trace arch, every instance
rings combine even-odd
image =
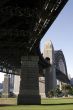
[[[60,50],[56,51],[55,52],[55,65],[58,70],[59,70],[67,76],[68,76],[66,63],[64,55],[62,51]],[[63,67],[63,68],[62,69],[62,67]],[[63,72],[63,70],[64,70],[64,71]],[[65,72],[66,73],[64,73],[64,72]]]

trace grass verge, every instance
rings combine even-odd
[[[6,104],[4,105],[1,104],[0,106],[0,110],[73,110],[73,98],[53,98],[47,99],[49,98],[45,99],[42,99],[41,103],[43,104],[39,105],[18,105],[17,107],[16,103],[16,99],[9,98],[11,99],[0,99],[2,101],[11,100],[9,101],[13,103],[11,104],[15,104],[15,106],[12,105],[11,107],[11,105],[7,106]]]

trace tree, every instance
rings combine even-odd
[[[72,95],[73,95],[73,87],[71,87],[70,91],[69,89],[69,94]]]
[[[2,92],[0,92],[0,99],[2,96]]]
[[[58,84],[54,92],[55,96],[59,97],[59,95],[60,97],[62,93]]]
[[[48,93],[48,97],[51,97],[49,98],[54,97],[54,91],[52,90],[51,89]]]
[[[64,84],[63,82],[62,86],[62,90],[65,96],[68,96],[70,89],[71,91],[71,86],[68,84]]]

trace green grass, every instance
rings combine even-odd
[[[53,98],[54,99],[50,98],[51,99],[42,99],[42,103],[41,101],[42,105],[20,105],[16,106],[18,105],[12,106],[0,106],[0,110],[73,110],[73,103],[72,105],[73,101],[73,98],[55,98],[57,99]],[[12,98],[11,100],[13,100]],[[4,100],[4,99],[3,98],[3,100]],[[10,99],[9,98],[9,100],[10,100]]]
[[[44,104],[64,104],[69,103],[73,103],[73,98],[48,98],[50,99],[46,98],[48,99],[42,99],[41,103]]]
[[[58,105],[60,106],[56,105],[52,106],[46,105],[47,106],[43,105],[45,106],[41,105],[25,105],[23,106],[6,106],[0,107],[0,110],[73,110],[73,105]]]

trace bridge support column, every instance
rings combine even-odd
[[[46,98],[45,91],[45,77],[39,77],[39,90],[41,97],[42,98]]]
[[[38,68],[39,70],[38,66],[38,62],[39,58],[36,56],[24,56],[23,58],[22,56],[21,65],[21,78],[20,85],[20,89],[18,97],[18,103],[19,105],[30,104],[40,104],[41,102],[40,96],[39,93],[39,79],[38,75],[39,71]]]
[[[54,90],[55,89],[57,84],[56,77],[55,69],[53,65],[51,66],[46,69],[45,70],[45,88],[46,96],[48,96],[48,93],[50,90]]]
[[[9,97],[10,87],[10,76],[7,74],[4,75],[4,76],[3,89],[2,97],[7,98]]]

